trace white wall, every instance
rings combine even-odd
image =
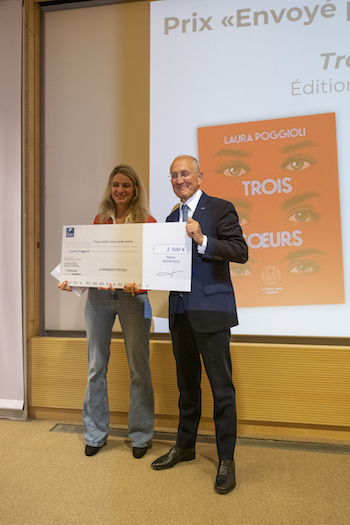
[[[148,187],[149,87],[149,1],[124,4],[46,12],[44,16],[45,37],[44,76],[44,167],[45,189],[44,195],[45,283],[45,330],[85,330],[83,313],[85,297],[79,298],[73,294],[60,292],[50,272],[60,261],[62,226],[66,224],[92,224],[110,173],[115,165],[125,163],[133,165]]]
[[[2,283],[2,291],[0,295],[0,414],[3,415],[2,409],[22,411],[24,402],[23,353],[22,326],[22,285],[21,240],[22,231],[21,182],[21,42],[22,6],[20,0],[0,0],[0,165],[0,243],[1,247],[0,264],[0,272]]]

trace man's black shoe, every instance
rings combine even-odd
[[[187,449],[183,449],[177,446],[172,447],[168,453],[160,457],[154,461],[151,465],[153,469],[157,470],[161,470],[171,468],[178,463],[183,461],[187,461],[195,459],[195,448]]]
[[[214,486],[215,490],[220,494],[226,494],[230,492],[234,489],[236,485],[235,472],[235,465],[233,460],[228,459],[220,461],[217,475],[216,480]]]
[[[106,441],[104,444],[99,447],[96,447],[88,445],[85,446],[85,455],[88,456],[92,456],[98,453],[100,449],[104,447],[106,445]]]

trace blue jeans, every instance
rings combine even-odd
[[[122,328],[130,373],[130,398],[128,424],[128,434],[134,447],[143,447],[148,445],[152,440],[154,428],[154,399],[149,362],[149,337],[152,313],[147,293],[132,295],[121,290],[114,291],[91,288],[88,293],[85,309],[85,318],[87,330],[88,352],[88,378],[83,410],[84,433],[86,444],[97,447],[103,446],[107,438],[109,426],[109,407],[106,375],[108,367],[112,328],[117,314]]]

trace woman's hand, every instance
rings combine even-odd
[[[135,293],[139,291],[139,288],[135,282],[131,283],[129,283],[124,285],[123,290],[128,293],[131,293],[133,297]]]
[[[129,283],[124,285],[123,289],[126,293],[130,293],[134,296],[135,293],[139,291],[139,288],[135,282],[131,283]],[[111,283],[110,285],[107,289],[107,287],[102,287],[102,286],[97,289],[102,290],[108,290],[115,291],[115,288],[114,288]]]
[[[68,285],[68,281],[63,281],[62,283],[58,283],[57,286],[62,290],[70,292],[72,291],[71,287]]]
[[[117,290],[111,285],[113,284],[110,284],[109,287],[98,287],[98,290],[109,290],[113,291]]]

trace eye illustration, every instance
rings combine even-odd
[[[230,265],[230,271],[231,277],[240,277],[247,276],[252,274],[252,272],[247,265],[241,266],[243,265]]]
[[[217,168],[216,173],[225,175],[231,177],[239,177],[245,175],[251,171],[251,168],[246,164],[240,161],[230,161],[228,162],[223,164]]]
[[[288,220],[293,222],[297,222],[299,223],[312,221],[319,220],[320,216],[318,213],[313,210],[306,207],[304,207],[291,212],[288,217]]]
[[[314,261],[308,260],[304,260],[306,261],[295,262],[291,268],[289,270],[290,273],[299,274],[311,274],[309,273],[317,272],[321,270],[320,266]]]
[[[312,156],[301,154],[291,156],[282,163],[281,168],[288,171],[302,171],[309,168],[309,167],[318,163]]]

